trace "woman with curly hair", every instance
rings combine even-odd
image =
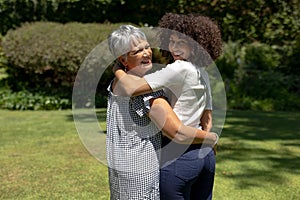
[[[209,132],[212,126],[212,103],[209,79],[205,67],[209,65],[221,54],[222,44],[221,36],[219,28],[212,20],[207,17],[194,15],[183,15],[168,13],[161,18],[159,25],[160,29],[159,34],[161,41],[161,49],[170,56],[172,63],[159,71],[140,77],[134,77],[125,73],[123,70],[116,70],[115,75],[119,82],[118,86],[127,96],[143,94],[149,92],[164,89],[167,94],[170,103],[174,111],[182,122],[186,125],[198,128]],[[165,136],[161,155],[160,186],[161,199],[193,199],[197,200],[206,199],[212,199],[215,169],[215,155],[212,147],[204,144],[180,144],[173,141]],[[163,108],[156,108],[156,115],[163,113]],[[164,121],[158,123],[162,126]]]

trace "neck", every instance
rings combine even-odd
[[[143,77],[144,75],[145,74],[138,73],[133,70],[131,70],[127,72],[127,74],[136,75],[134,76]]]

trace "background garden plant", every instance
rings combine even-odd
[[[101,0],[66,0],[56,1],[14,0],[10,1],[0,0],[1,25],[0,68],[4,68],[7,74],[6,78],[1,80],[0,87],[10,91],[4,93],[6,103],[0,103],[0,108],[17,109],[70,108],[72,88],[76,74],[86,55],[98,44],[105,39],[110,32],[121,23],[132,23],[138,26],[157,26],[158,19],[166,12],[188,13],[193,12],[209,16],[218,21],[221,29],[224,43],[224,53],[216,62],[227,88],[228,102],[229,108],[235,109],[272,111],[273,110],[300,110],[300,81],[299,58],[300,54],[299,15],[300,7],[296,0],[282,1],[273,0],[269,1],[259,0],[249,2],[196,0],[190,1],[180,1],[182,0],[138,2],[131,0],[119,0],[115,1]],[[8,106],[16,103],[6,101],[11,101],[19,96],[20,91],[33,97],[42,96],[46,99],[53,95],[58,105],[48,106]],[[98,92],[96,96],[97,107],[106,107],[106,87],[113,76],[111,71],[107,70],[99,83]],[[22,102],[36,102],[43,104],[35,99]]]

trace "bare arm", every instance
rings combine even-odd
[[[209,144],[214,145],[217,139],[215,133],[205,131],[195,128],[186,126],[182,123],[174,112],[167,101],[163,98],[158,98],[153,100],[149,115],[152,121],[160,128],[161,128],[164,134],[171,139],[173,139],[178,143],[192,144],[193,143],[205,143]]]
[[[210,132],[210,131],[212,127],[212,110],[204,110],[204,112],[200,120],[200,124],[203,130]],[[217,153],[217,142],[213,147],[213,149],[216,156]]]
[[[204,112],[200,120],[200,124],[203,130],[210,132],[209,131],[211,130],[212,126],[212,110],[204,110]]]
[[[115,72],[115,76],[117,80],[117,84],[116,85],[115,90],[117,90],[120,95],[125,96],[135,96],[152,92],[152,90],[151,88],[144,78],[140,78],[140,77],[129,74],[120,69],[117,69]]]

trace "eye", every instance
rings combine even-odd
[[[178,44],[178,46],[185,46],[186,44],[186,42],[184,41],[179,41]]]
[[[135,55],[141,52],[143,50],[141,49],[137,49],[139,50],[131,51],[130,53],[131,55]]]
[[[136,51],[136,54],[142,52],[143,50],[144,49],[140,49]]]

